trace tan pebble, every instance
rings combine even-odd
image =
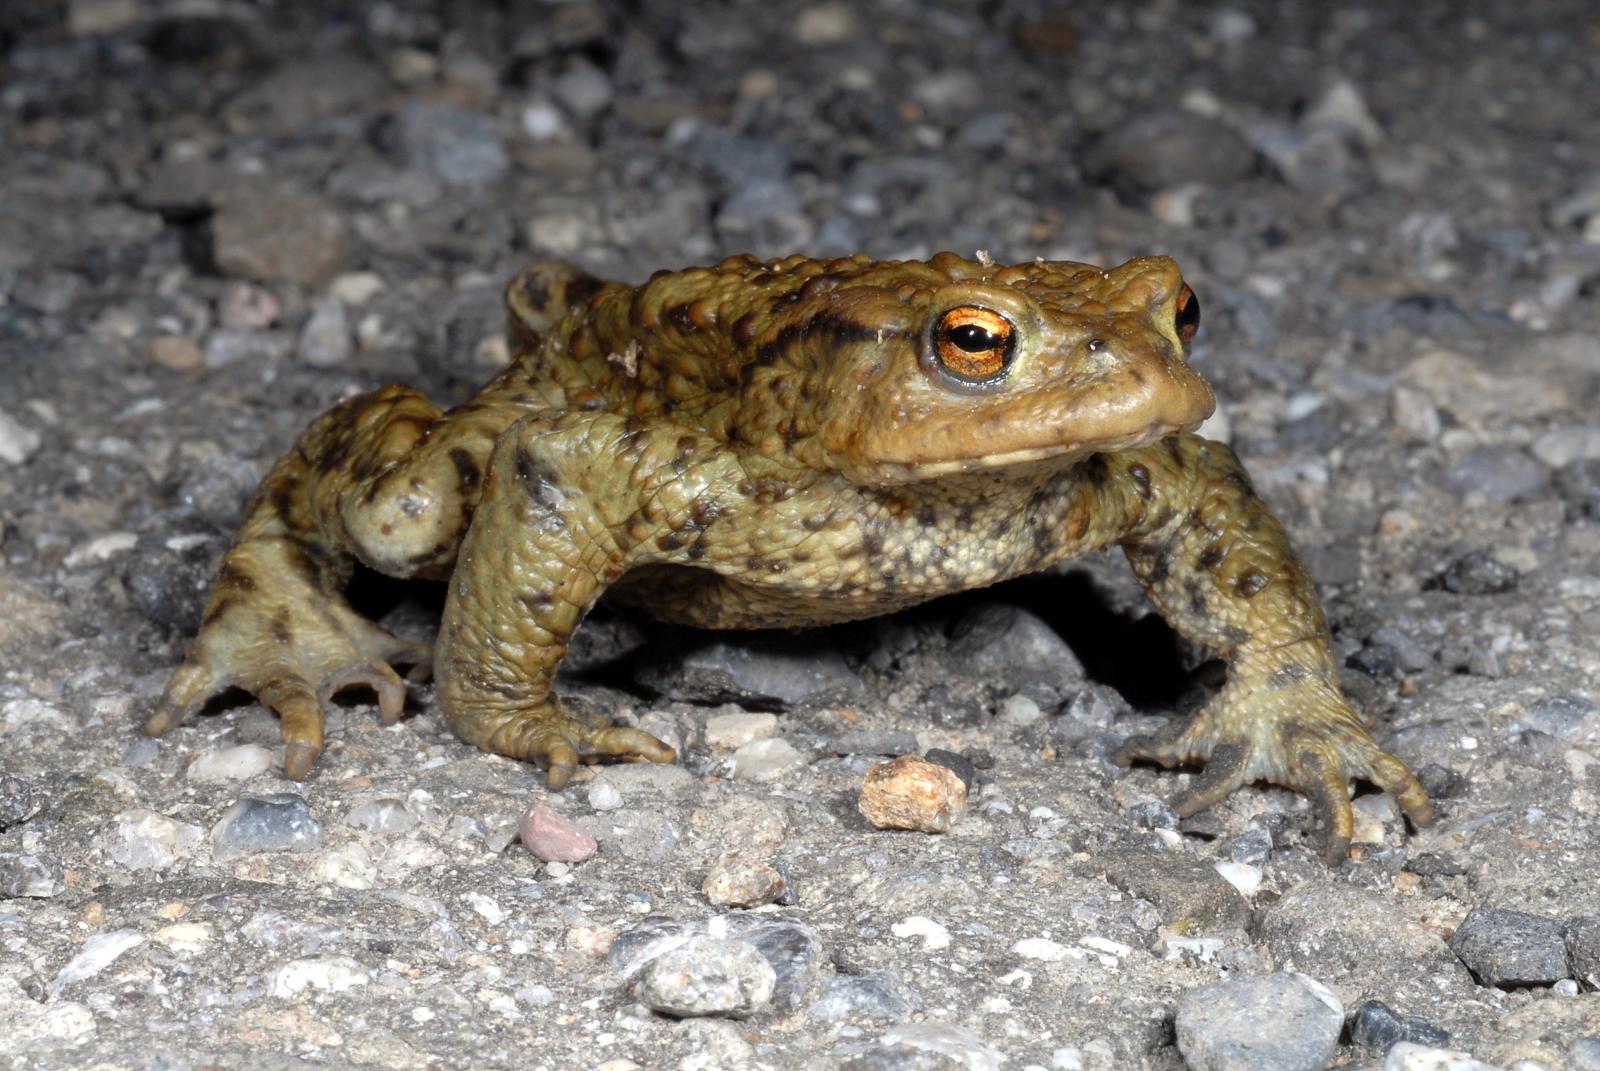
[[[103,904],[98,901],[91,901],[82,909],[82,918],[85,923],[96,926],[103,924],[106,919],[106,913]]]
[[[774,902],[783,894],[785,887],[784,877],[775,868],[762,861],[735,853],[726,853],[718,859],[703,882],[702,892],[711,903],[723,906],[750,908]]]
[[[173,335],[159,335],[148,340],[144,347],[145,354],[152,362],[175,371],[188,372],[199,370],[203,365],[203,355],[196,341],[183,336]]]
[[[591,958],[600,958],[608,954],[616,936],[615,930],[604,927],[579,926],[569,930],[565,936],[565,943],[568,948]]]
[[[169,920],[174,920],[184,917],[189,911],[188,905],[180,901],[169,901],[157,909],[156,913],[158,917]]]
[[[965,808],[966,790],[960,778],[950,769],[914,756],[902,756],[872,767],[867,773],[858,801],[858,810],[876,827],[882,829],[903,829],[937,833],[948,831]]]

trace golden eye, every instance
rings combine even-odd
[[[975,382],[991,380],[1005,371],[1014,350],[1015,330],[1010,321],[995,311],[977,306],[962,306],[945,312],[938,322],[933,335],[934,350],[938,362],[944,371],[962,380]]]

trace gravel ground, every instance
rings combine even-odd
[[[1600,425],[1600,17],[1589,0],[1150,3],[527,3],[22,0],[0,10],[0,1063],[15,1068],[687,1068],[1600,1068]],[[425,686],[402,724],[382,729],[368,703],[342,707],[312,780],[284,782],[273,717],[243,701],[154,742],[136,731],[182,651],[245,495],[310,418],[343,396],[396,379],[458,401],[501,362],[499,286],[527,260],[557,255],[627,280],[740,251],[924,256],[941,249],[1110,263],[1147,251],[1176,255],[1206,308],[1195,359],[1224,401],[1212,432],[1237,448],[1321,583],[1349,689],[1437,799],[1438,826],[1409,836],[1387,796],[1358,797],[1358,859],[1328,871],[1303,799],[1260,787],[1180,823],[1165,804],[1192,776],[1109,763],[1118,741],[1193,706],[1216,676],[1149,611],[1121,560],[1107,557],[880,621],[801,635],[697,636],[597,613],[568,666],[568,693],[678,744],[683,766],[603,768],[553,796],[538,772],[453,740]],[[876,831],[855,810],[869,766],[935,748],[969,793],[946,834]],[[428,636],[440,601],[430,586],[362,583],[360,597],[399,632]]]

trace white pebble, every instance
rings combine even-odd
[[[301,959],[290,962],[272,972],[268,979],[268,991],[271,996],[283,999],[290,999],[309,989],[325,992],[342,992],[369,983],[369,977],[357,961],[348,956],[329,956]]]
[[[1263,873],[1258,867],[1240,862],[1225,861],[1214,864],[1216,871],[1245,897],[1251,899],[1259,889],[1263,880]]]
[[[212,750],[202,754],[187,767],[186,774],[187,779],[204,782],[242,781],[278,766],[275,752],[259,744],[243,744],[237,746]]]
[[[776,735],[778,722],[776,714],[759,712],[741,712],[714,716],[708,719],[705,726],[705,739],[709,747],[725,750],[735,750],[754,741],[768,739]]]
[[[145,942],[145,936],[133,929],[121,929],[92,936],[86,941],[81,951],[61,969],[46,989],[53,998],[66,986],[93,977],[108,967],[127,951]]]
[[[932,951],[945,948],[950,944],[951,939],[948,929],[936,921],[924,916],[910,916],[891,926],[891,933],[898,937],[907,938],[918,937],[922,938],[924,951]]]

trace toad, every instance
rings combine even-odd
[[[145,727],[157,736],[181,724],[221,689],[244,688],[280,715],[287,778],[305,779],[323,748],[324,709],[335,692],[358,685],[374,690],[382,722],[399,719],[407,688],[395,665],[436,674],[438,703],[457,736],[488,751],[544,765],[551,789],[563,788],[579,763],[609,758],[672,762],[674,750],[642,730],[579,720],[551,690],[573,631],[599,599],[664,620],[704,628],[796,627],[858,619],[1040,570],[1095,548],[1118,544],[1155,607],[1175,630],[1227,660],[1227,684],[1185,724],[1125,741],[1117,761],[1204,765],[1174,810],[1191,816],[1250,781],[1273,781],[1309,796],[1325,823],[1328,860],[1344,858],[1352,831],[1349,782],[1362,778],[1391,793],[1417,826],[1432,819],[1427,793],[1401,761],[1380,748],[1340,690],[1320,602],[1286,538],[1228,447],[1193,433],[1215,407],[1211,390],[1186,360],[1201,310],[1172,259],[1150,255],[1107,269],[1064,261],[1003,265],[942,253],[925,262],[730,258],[715,266],[660,273],[635,288],[552,262],[529,267],[507,288],[513,361],[472,399],[443,413],[417,390],[393,385],[347,400],[316,420],[256,491],[210,595],[199,634]],[[387,575],[448,581],[442,625],[431,653],[358,616],[342,596],[356,561]]]

